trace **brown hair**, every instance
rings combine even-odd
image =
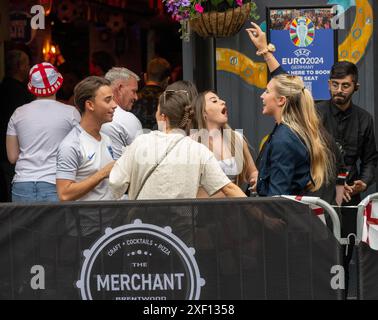
[[[236,181],[239,185],[244,182],[248,182],[247,171],[250,166],[252,166],[252,160],[248,146],[248,142],[244,136],[238,135],[236,133],[227,123],[222,128],[222,134],[225,138],[226,145],[230,145],[231,149],[231,155],[235,157],[239,174]],[[199,94],[193,101],[193,105],[195,116],[196,129],[199,129],[198,135],[193,137],[199,142],[202,143],[205,141],[201,138],[201,131],[203,134],[203,129],[207,129],[206,121],[204,117],[205,110],[206,104],[205,95],[211,92],[217,94],[213,91],[209,90]],[[224,135],[223,129],[228,129],[232,133]],[[242,144],[242,148],[236,147]]]
[[[162,82],[167,79],[170,75],[170,73],[171,67],[169,63],[166,59],[158,57],[153,59],[148,63],[147,70],[147,79],[151,81]]]
[[[83,114],[85,111],[85,102],[94,98],[98,89],[103,86],[110,86],[110,81],[104,78],[96,76],[89,76],[77,84],[74,89],[74,103]]]
[[[165,114],[169,120],[169,124],[171,129],[177,128],[185,130],[186,134],[188,134],[192,126],[192,120],[194,116],[194,112],[190,103],[189,98],[189,93],[185,90],[170,90],[168,89],[162,93],[159,99],[160,111],[161,114]]]
[[[198,95],[198,91],[196,87],[191,81],[183,80],[179,80],[167,86],[166,90],[183,90],[187,91],[189,95],[189,100],[191,104]]]

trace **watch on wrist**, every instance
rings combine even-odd
[[[265,49],[259,50],[255,53],[259,56],[265,54],[269,52],[275,52],[276,50],[276,48],[274,44],[270,43],[269,43]]]

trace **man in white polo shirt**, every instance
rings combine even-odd
[[[126,68],[114,67],[106,73],[105,78],[110,81],[114,96],[114,99],[117,105],[112,122],[106,123],[102,126],[101,131],[111,137],[114,154],[114,159],[117,160],[122,154],[123,149],[127,146],[131,144],[138,134],[142,133],[142,125],[136,116],[130,112],[134,103],[138,98],[137,94],[139,77],[134,73]]]
[[[99,131],[104,123],[112,121],[116,104],[113,99],[113,95],[109,80],[95,76],[90,76],[81,81],[74,89],[74,100],[76,105],[82,113],[82,118],[80,124],[71,130],[71,131],[62,142],[58,149],[56,182],[59,199],[62,201],[85,200],[111,200],[113,198],[108,185],[108,177],[114,163],[113,156],[113,152],[110,138]]]
[[[56,181],[56,157],[58,146],[64,138],[80,120],[80,113],[73,107],[56,101],[56,93],[64,82],[61,75],[51,63],[43,62],[30,68],[28,89],[37,99],[16,109],[9,121],[8,125],[6,143],[8,159],[12,164],[16,164],[12,187],[12,202],[18,202],[58,201],[55,183]]]

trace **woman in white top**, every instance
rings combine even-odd
[[[228,125],[228,116],[226,103],[218,95],[211,91],[205,91],[197,96],[193,103],[196,119],[198,131],[192,134],[192,138],[205,145],[214,153],[215,157],[228,177],[239,186],[245,183],[249,183],[253,189],[255,188],[258,172],[248,147],[246,140],[242,134],[235,131]],[[201,187],[198,193],[198,197],[208,197],[208,195]],[[217,193],[215,197],[224,197],[223,193]]]
[[[160,97],[156,117],[160,131],[152,131],[151,133],[138,136],[131,145],[127,146],[123,154],[115,164],[109,176],[110,187],[115,197],[120,199],[127,190],[130,200],[139,199],[165,199],[196,198],[197,192],[200,185],[211,195],[221,190],[226,196],[235,197],[246,197],[238,186],[231,182],[223,172],[213,154],[204,146],[191,139],[187,134],[191,126],[194,113],[189,101],[189,93],[184,90],[166,90]]]

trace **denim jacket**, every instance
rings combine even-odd
[[[311,181],[309,153],[306,146],[302,141],[289,127],[284,124],[278,124],[274,129],[262,150],[259,157],[259,173],[257,185],[257,191],[260,196],[289,195],[303,195],[307,184]]]

